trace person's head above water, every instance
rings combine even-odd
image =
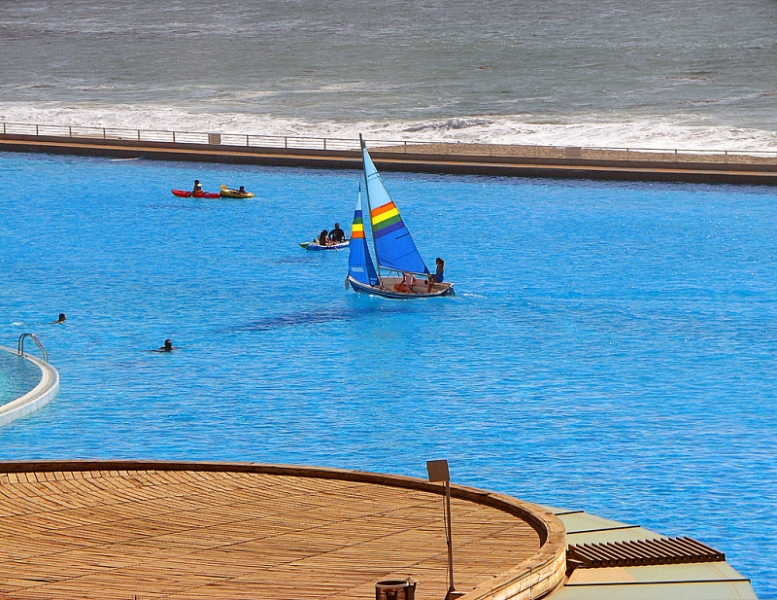
[[[176,349],[173,345],[171,339],[167,339],[164,341],[164,345],[154,350],[150,352],[165,353],[171,352]]]
[[[54,323],[63,323],[66,321],[66,317],[65,313],[60,313],[58,316],[57,320],[54,321]]]

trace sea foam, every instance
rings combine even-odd
[[[26,124],[98,127],[163,131],[227,133],[249,135],[290,136],[339,139],[355,139],[361,133],[367,138],[398,141],[482,143],[493,144],[716,151],[777,152],[777,132],[764,130],[718,126],[685,125],[683,119],[607,119],[593,116],[544,122],[527,115],[501,116],[481,115],[434,120],[352,121],[315,121],[249,113],[193,111],[171,106],[72,104],[42,104],[0,103],[0,122]]]

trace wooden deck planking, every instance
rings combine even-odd
[[[429,492],[353,481],[260,473],[99,469],[85,472],[0,473],[0,594],[10,599],[79,598],[129,599],[136,594],[141,598],[256,598],[286,600],[291,597],[359,599],[374,598],[374,582],[392,575],[412,576],[419,580],[418,600],[440,598],[445,594],[447,559],[441,496]],[[454,545],[458,590],[470,589],[532,556],[539,548],[539,535],[523,520],[486,505],[453,499]]]

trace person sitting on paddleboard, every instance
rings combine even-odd
[[[345,238],[345,232],[340,228],[339,223],[335,223],[334,229],[330,231],[328,236],[329,240],[335,244],[343,242]]]
[[[444,262],[442,258],[438,257],[435,259],[436,265],[436,270],[435,274],[430,276],[427,280],[427,293],[431,293],[433,287],[435,283],[442,283],[444,279]]]

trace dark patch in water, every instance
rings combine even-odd
[[[226,329],[225,332],[233,333],[247,331],[268,331],[288,327],[314,325],[331,322],[342,321],[349,321],[361,318],[368,315],[375,315],[379,314],[385,316],[399,312],[406,312],[402,306],[368,306],[358,309],[326,309],[302,311],[265,318],[252,322]]]
[[[318,310],[304,311],[271,317],[264,318],[254,322],[234,327],[228,330],[232,332],[249,331],[267,331],[287,327],[311,325],[337,321],[344,321],[351,320],[362,314],[363,311],[344,310],[327,309],[329,310]]]
[[[180,204],[170,204],[150,205],[146,208],[153,210],[180,210],[195,211],[210,210],[212,207],[201,204],[186,204],[182,203]]]
[[[274,264],[296,264],[305,263],[310,260],[309,252],[298,256],[281,258],[271,262]]]

